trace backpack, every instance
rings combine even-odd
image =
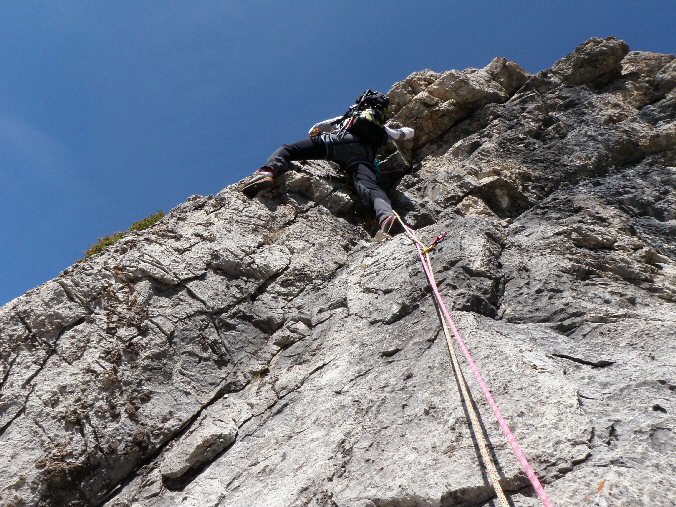
[[[384,124],[386,119],[386,109],[389,104],[389,100],[384,94],[369,89],[357,98],[354,104],[337,123],[342,123],[341,132],[349,132],[357,137],[363,142],[377,149],[384,144],[387,139],[387,135],[384,128]]]
[[[355,100],[355,105],[378,109],[384,113],[387,108],[389,104],[389,98],[385,95],[379,92],[368,89],[361,95]]]

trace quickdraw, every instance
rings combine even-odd
[[[424,249],[423,248],[422,254],[424,255],[430,252],[435,249],[438,244],[445,240],[448,233],[449,232],[443,232],[436,237],[429,246]]]

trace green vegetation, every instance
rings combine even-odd
[[[135,232],[145,230],[159,221],[164,215],[163,211],[159,210],[154,214],[132,224],[127,232],[117,232],[111,235],[98,239],[97,243],[84,252],[87,259],[88,258],[101,252],[121,239],[131,232]]]
[[[132,224],[129,229],[130,232],[135,231],[141,231],[146,229],[158,222],[162,218],[164,217],[164,212],[160,210],[154,214]]]

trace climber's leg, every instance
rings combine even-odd
[[[319,136],[308,139],[303,139],[294,143],[281,145],[268,159],[265,165],[256,171],[256,172],[242,189],[242,192],[249,197],[254,197],[257,193],[266,188],[273,186],[275,177],[287,171],[291,161],[324,159],[327,153],[327,149],[323,140]]]
[[[293,161],[326,159],[327,149],[325,143],[319,135],[308,139],[303,139],[294,143],[281,145],[268,159],[264,167],[272,169],[275,176],[282,174],[288,170],[289,162]]]
[[[393,215],[392,205],[390,200],[386,193],[378,186],[375,174],[369,166],[363,163],[355,165],[352,172],[353,184],[364,206],[368,207],[373,209],[379,223]]]

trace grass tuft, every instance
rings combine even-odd
[[[144,230],[152,226],[164,217],[164,212],[160,210],[155,213],[143,219],[132,224],[127,232],[117,232],[111,235],[99,238],[96,244],[95,244],[85,251],[85,257],[88,258],[102,252],[108,247],[114,244],[131,232],[136,232]]]

